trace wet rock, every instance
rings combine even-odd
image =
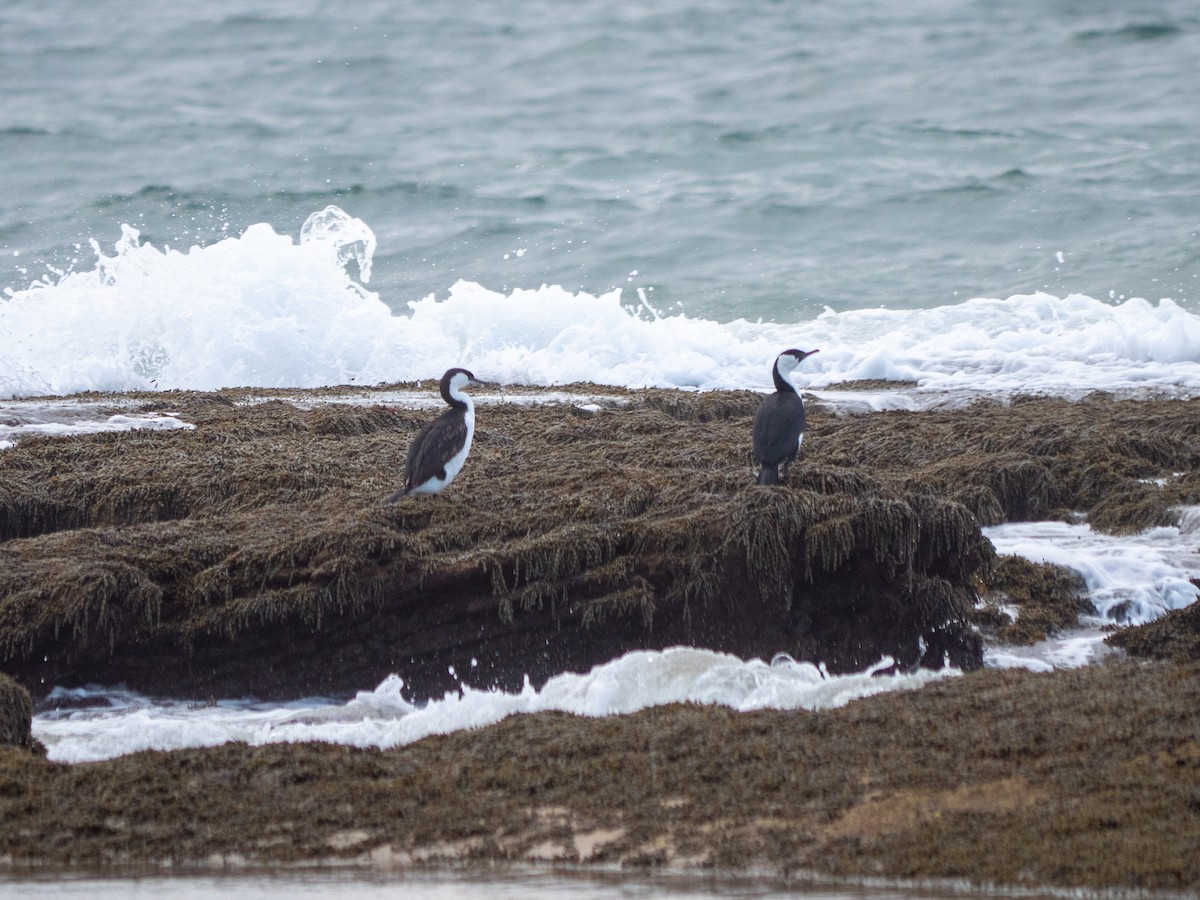
[[[975,612],[975,619],[989,639],[1001,644],[1026,645],[1042,641],[1076,624],[1081,614],[1095,614],[1096,610],[1086,597],[1086,585],[1078,574],[1058,566],[1034,563],[1019,557],[1010,556],[1001,558],[987,579],[981,597],[981,607]]]
[[[4,674],[0,672],[0,745],[14,746],[44,754],[46,749],[32,736],[31,729],[33,707],[29,693],[20,685]]]
[[[1186,662],[1200,660],[1200,603],[1195,603],[1183,609],[1170,611],[1154,621],[1143,625],[1126,627],[1115,632],[1106,639],[1107,644],[1121,648],[1131,655],[1140,658]]]
[[[684,644],[767,658],[780,651],[842,671],[860,669],[889,654],[902,667],[946,661],[970,669],[981,662],[973,626],[978,592],[996,561],[980,523],[1101,511],[1115,528],[1169,520],[1175,508],[1200,496],[1196,478],[1200,401],[1121,402],[1104,396],[1080,403],[1034,398],[929,412],[844,416],[812,403],[804,454],[780,489],[758,489],[752,482],[748,434],[757,396],[743,392],[623,392],[621,402],[577,415],[572,405],[481,404],[475,448],[462,476],[444,494],[381,504],[398,484],[407,442],[430,412],[319,402],[329,392],[311,392],[300,405],[278,393],[146,395],[143,408],[170,408],[197,429],[25,440],[0,455],[0,665],[35,693],[55,684],[115,683],[175,696],[346,694],[400,673],[417,699],[462,685],[509,688],[601,663],[630,650]]]
[[[780,877],[799,872],[848,878],[943,879],[980,886],[1194,892],[1200,887],[1200,859],[1194,842],[1200,822],[1200,670],[1196,665],[1125,663],[1043,674],[987,670],[818,712],[737,712],[716,706],[672,705],[623,716],[584,718],[558,713],[515,716],[485,729],[465,731],[383,751],[313,743],[139,753],[89,765],[65,766],[0,747],[0,865],[189,865],[237,858],[247,865],[334,863],[374,868],[565,863],[604,867],[692,869],[714,876],[750,872]]]
[[[1058,570],[995,557],[978,526],[1027,517],[1088,515],[1094,526],[1116,531],[1173,521],[1178,506],[1200,502],[1200,402],[1020,399],[953,410],[844,416],[812,403],[804,456],[781,489],[753,487],[747,450],[754,395],[623,391],[621,404],[590,408],[480,405],[477,445],[464,472],[446,494],[380,506],[396,486],[408,438],[430,414],[375,406],[322,405],[313,391],[304,410],[273,391],[141,397],[198,425],[195,431],[27,440],[0,454],[0,666],[29,686],[99,680],[176,696],[329,694],[370,687],[395,670],[426,696],[460,683],[508,685],[609,659],[633,648],[685,643],[768,657],[778,650],[850,670],[892,653],[899,665],[978,664],[979,629],[1017,641],[1065,628],[1079,611],[1078,584]],[[0,864],[163,865],[235,859],[272,866],[330,861],[374,867],[565,862],[614,867],[924,879],[990,884],[1195,892],[1200,886],[1195,840],[1200,813],[1199,605],[1110,638],[1133,654],[1177,660],[1100,665],[1049,674],[987,670],[823,712],[741,712],[681,705],[600,720],[544,713],[386,751],[306,744],[140,753],[94,765],[55,765],[19,746],[0,745]],[[0,728],[22,745],[29,737],[30,695],[0,675]]]

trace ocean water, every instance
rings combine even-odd
[[[105,900],[160,897],[165,893],[179,900],[260,900],[337,897],[352,900],[553,900],[567,896],[581,900],[648,900],[653,897],[674,900],[779,900],[796,897],[805,900],[946,900],[964,895],[952,886],[878,886],[795,881],[785,884],[768,880],[707,878],[701,875],[630,876],[626,874],[537,871],[531,867],[523,871],[369,872],[322,869],[262,872],[187,873],[168,875],[159,870],[127,875],[108,873],[41,873],[35,877],[0,877],[0,897]],[[1029,900],[1056,896],[1052,893],[975,890],[969,896],[985,899],[1018,897]]]
[[[361,385],[429,378],[458,363],[497,383],[769,389],[772,358],[786,346],[819,347],[798,380],[825,402],[852,404],[836,387],[847,379],[894,379],[912,387],[856,396],[859,411],[1019,393],[1200,395],[1200,134],[1200,8],[1191,0],[1016,0],[1003,4],[949,2],[621,2],[417,4],[391,1],[249,0],[141,5],[5,0],[0,26],[0,454],[26,433],[61,434],[136,427],[189,428],[174,416],[101,413],[70,395],[92,390]],[[911,690],[955,672],[835,677],[787,659],[745,660],[683,648],[625,658],[515,694],[463,691],[417,709],[403,698],[401,673],[347,701],[319,697],[274,707],[235,697],[201,708],[103,686],[58,694],[33,725],[56,760],[100,759],[147,748],[314,738],[385,747],[542,708],[606,716],[682,699],[741,708],[828,708],[878,690]],[[1196,600],[1197,516],[1189,510],[1178,527],[1115,540],[1066,523],[1020,523],[987,530],[1000,551],[1064,563],[1084,574],[1098,616],[1036,648],[988,647],[986,663],[1042,669],[1086,664],[1101,656],[1104,625],[1145,620]]]
[[[332,311],[298,294],[339,292],[278,246],[328,205],[342,209],[376,235],[370,286],[381,310],[409,318],[411,303],[469,293],[487,306],[514,305],[514,293],[562,286],[539,299],[593,334],[604,320],[588,301],[622,289],[623,304],[701,322],[809,323],[828,309],[835,332],[867,328],[851,311],[892,312],[876,371],[896,352],[923,356],[948,317],[983,318],[982,329],[1020,329],[1027,307],[980,314],[965,301],[1044,295],[1036,311],[1103,316],[1138,297],[1120,321],[1191,325],[1166,349],[1152,340],[1123,351],[1168,365],[1195,361],[1195,317],[1200,267],[1200,105],[1194,102],[1194,73],[1200,70],[1200,11],[1191,0],[1010,2],[999,6],[939,0],[738,4],[678,0],[642,5],[584,0],[567,6],[535,0],[517,9],[471,1],[451,7],[390,1],[244,0],[138,8],[48,0],[9,0],[0,11],[0,290],[21,294],[33,283],[57,285],[68,271],[114,282],[106,292],[36,299],[59,335],[97,323],[107,351],[143,355],[133,370],[154,374],[156,349],[201,355],[209,344],[157,348],[156,331],[185,329],[221,306],[242,365],[182,373],[167,383],[410,377],[443,369],[443,357],[487,348],[487,323],[426,344],[384,331],[392,354],[367,354],[367,324],[327,338],[353,344],[321,368],[264,365],[279,349],[245,319],[270,317],[278,341],[294,340],[284,329],[323,329]],[[4,310],[0,323],[9,371],[0,370],[0,391],[75,390],[86,384],[122,384],[118,371],[76,378],[41,372],[42,344],[27,345],[31,314]],[[611,377],[704,385],[717,380],[683,361],[616,371]],[[129,252],[126,226],[167,258]],[[353,300],[339,318],[374,315]],[[530,381],[564,373],[529,366]],[[902,312],[937,312],[911,323]],[[603,376],[593,359],[582,374]]]
[[[798,376],[806,388],[828,387],[849,379],[888,379],[912,383],[928,394],[1004,395],[1033,391],[1074,397],[1095,390],[1189,396],[1200,393],[1200,316],[1175,299],[1104,301],[1078,293],[1060,297],[1045,293],[971,299],[931,307],[824,310],[786,322],[707,319],[659,307],[648,287],[592,295],[549,284],[501,293],[475,282],[457,281],[442,295],[409,300],[403,313],[394,312],[368,284],[377,237],[367,223],[332,205],[310,215],[295,238],[259,222],[240,235],[183,251],[146,243],[127,224],[112,252],[97,247],[95,266],[0,298],[0,399],[135,389],[212,389],[237,386],[302,387],[373,384],[438,376],[452,364],[465,364],[487,381],[547,386],[587,380],[602,385],[770,389],[770,363],[786,346],[820,347]]]

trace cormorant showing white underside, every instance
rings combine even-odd
[[[788,377],[806,357],[818,352],[789,349],[780,354],[775,361],[772,374],[776,391],[763,401],[756,414],[753,427],[753,455],[760,468],[757,478],[758,485],[776,485],[786,476],[786,467],[797,457],[805,428],[805,413],[803,401]]]
[[[468,385],[482,385],[469,370],[461,368],[451,368],[445,372],[440,383],[440,394],[450,408],[421,428],[411,443],[406,460],[404,488],[391,496],[387,502],[391,503],[409,494],[428,494],[437,493],[450,484],[461,470],[471,447],[475,422],[474,406],[471,398],[461,390]]]

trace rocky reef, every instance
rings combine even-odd
[[[1152,622],[1119,630],[1108,638],[1108,643],[1121,648],[1134,657],[1181,662],[1200,661],[1200,603],[1194,603],[1183,609],[1170,611]]]
[[[475,446],[464,472],[444,494],[382,503],[398,486],[408,439],[432,413],[392,407],[383,388],[344,404],[331,392],[228,391],[84,398],[99,410],[173,413],[196,428],[25,439],[0,454],[0,672],[0,856],[7,860],[104,863],[243,858],[275,863],[330,857],[377,864],[547,860],[922,877],[1035,884],[1194,888],[1200,883],[1195,854],[1182,849],[1200,830],[1196,606],[1110,638],[1128,652],[1168,662],[1111,664],[1051,675],[981,671],[981,632],[1006,643],[1032,642],[1069,626],[1084,607],[1079,585],[1067,572],[996,556],[982,525],[1085,514],[1094,528],[1119,533],[1176,521],[1179,506],[1200,503],[1200,401],[1020,398],[924,411],[854,415],[811,401],[805,452],[778,489],[753,485],[748,434],[758,394],[607,390],[584,385],[561,389],[551,405],[522,389],[480,398]],[[683,644],[766,658],[779,653],[853,672],[891,655],[897,667],[952,665],[972,674],[911,694],[880,696],[834,712],[741,714],[677,706],[599,722],[545,714],[386,752],[304,745],[140,754],[91,766],[63,767],[38,758],[28,727],[30,708],[52,685],[115,684],[173,697],[338,695],[372,687],[397,672],[418,701],[464,684],[511,689],[630,652]]]
[[[29,693],[22,687],[4,674],[0,673],[0,746],[16,747],[43,753],[44,749],[32,736],[31,729],[33,706]]]
[[[19,871],[22,864],[119,867],[152,864],[161,868],[275,866],[328,862],[379,869],[421,866],[590,865],[638,872],[689,868],[712,874],[757,872],[785,882],[808,877],[947,879],[959,884],[1194,892],[1200,888],[1200,742],[1200,667],[1189,665],[1125,663],[1045,674],[987,669],[909,692],[882,694],[825,712],[734,712],[725,708],[675,705],[600,720],[553,713],[513,717],[489,728],[437,737],[386,751],[320,744],[228,745],[206,749],[139,753],[99,763],[70,766],[0,745],[0,870]]]
[[[996,561],[980,525],[1085,512],[1097,527],[1120,530],[1170,521],[1174,505],[1196,501],[1197,403],[1181,401],[1131,403],[1098,396],[1079,403],[1031,398],[943,411],[839,416],[813,403],[805,454],[782,489],[754,487],[746,437],[758,396],[747,393],[688,394],[647,391],[615,396],[606,406],[504,402],[481,405],[475,449],[461,478],[444,494],[382,504],[397,484],[408,438],[429,413],[379,406],[290,401],[235,393],[151,395],[124,401],[177,414],[196,429],[24,440],[0,456],[0,667],[37,695],[48,686],[100,682],[177,696],[337,694],[372,686],[395,671],[418,700],[464,683],[511,688],[592,666],[632,649],[685,644],[767,658],[780,651],[848,672],[890,655],[901,666],[950,663],[969,670],[981,662],[971,618]]]

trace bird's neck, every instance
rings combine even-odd
[[[464,409],[471,410],[472,408],[470,397],[461,391],[457,385],[445,383],[442,388],[441,394],[443,399],[450,407],[460,410]]]
[[[473,401],[465,394],[461,396],[461,406],[459,407],[463,412],[465,427],[466,425],[468,446],[472,439],[475,425],[475,413]]]
[[[777,363],[773,368],[773,380],[777,392],[786,393],[797,393],[795,388],[788,379],[781,375]]]
[[[471,400],[470,396],[455,389],[451,389],[447,393],[445,400],[452,408],[463,411],[470,417],[473,417],[474,411],[473,401]]]

